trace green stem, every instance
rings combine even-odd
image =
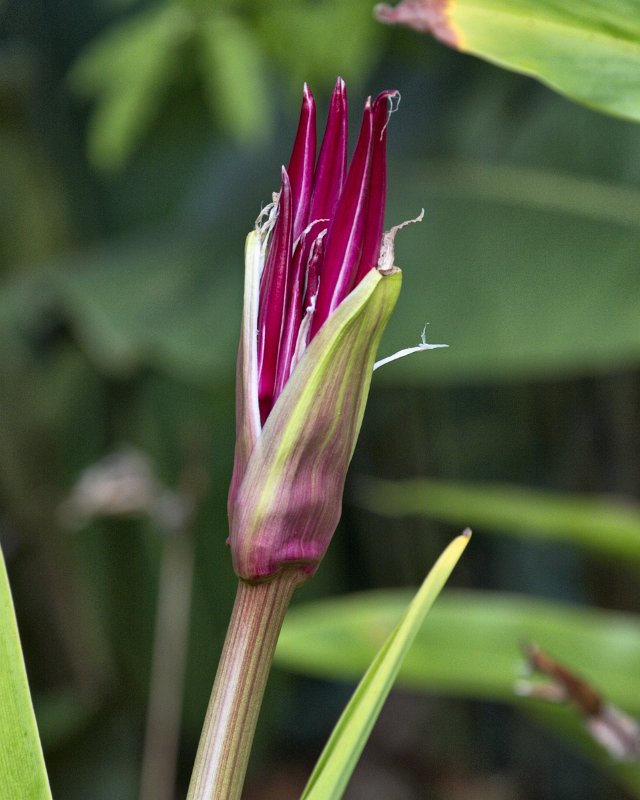
[[[240,581],[200,740],[187,800],[237,800],[240,796],[259,711],[277,640],[293,591],[300,582],[300,574],[293,570],[285,570],[269,582],[254,585]]]
[[[182,527],[165,533],[158,586],[156,621],[141,775],[140,800],[170,800],[175,797],[175,779],[183,701],[185,672],[194,561],[194,551],[190,528]]]

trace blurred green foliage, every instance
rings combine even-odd
[[[170,86],[181,88],[197,77],[214,117],[223,130],[239,140],[254,144],[273,132],[274,114],[268,99],[270,78],[275,65],[286,71],[296,95],[303,81],[311,82],[338,73],[361,75],[374,61],[375,46],[380,34],[370,15],[367,2],[343,3],[333,0],[316,3],[301,2],[249,3],[231,0],[218,4],[181,0],[150,5],[112,25],[82,52],[71,73],[71,84],[80,93],[97,100],[89,128],[89,156],[101,168],[121,167],[137,146],[165,103]],[[293,51],[283,46],[283,42],[296,43]]]
[[[415,343],[426,320],[430,339],[451,347],[395,363],[377,372],[352,472],[386,478],[425,476],[459,482],[502,481],[558,492],[613,493],[637,500],[640,487],[640,341],[639,312],[640,128],[572,105],[530,79],[511,75],[406,31],[386,29],[372,21],[370,3],[310,2],[105,2],[10,0],[3,5],[0,50],[0,529],[54,794],[68,800],[137,797],[162,537],[148,521],[95,522],[74,534],[63,527],[58,509],[84,469],[126,441],[149,454],[163,483],[178,489],[194,465],[209,475],[194,527],[196,562],[177,796],[186,786],[235,584],[226,547],[226,496],[233,451],[234,362],[240,315],[243,242],[289,155],[302,81],[308,80],[323,110],[338,73],[347,79],[355,127],[364,95],[396,85],[404,98],[390,125],[388,225],[413,217],[425,206],[426,220],[397,237],[397,260],[404,270],[404,290],[381,354]],[[423,705],[441,724],[423,724],[406,743],[427,767],[404,770],[418,797],[446,791],[447,769],[469,780],[503,776],[518,797],[600,800],[623,792],[505,707],[451,704],[432,698]],[[454,580],[460,586],[537,594],[637,613],[640,600],[636,572],[565,544],[484,536],[497,523],[483,520]],[[354,506],[348,486],[343,522],[318,577],[300,592],[301,600],[350,590],[417,584],[455,529],[432,520],[384,519]],[[302,763],[306,775],[342,705],[342,694],[276,674],[261,722],[253,774],[262,798],[289,762]],[[376,765],[414,762],[383,749],[367,751],[349,796],[374,797],[358,787]],[[606,676],[593,667],[593,681],[606,693]],[[533,616],[545,617],[539,606],[523,597]],[[587,651],[575,667],[591,674]]]
[[[589,549],[598,554],[632,562],[640,561],[640,509],[629,501],[617,502],[611,498],[573,495],[529,490],[511,485],[453,483],[447,481],[419,478],[396,482],[362,478],[354,498],[362,507],[383,515],[392,517],[413,515],[436,519],[455,525],[469,524],[509,535],[572,542],[575,546]]]

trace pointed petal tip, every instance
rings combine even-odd
[[[330,113],[335,113],[335,110],[339,108],[341,113],[346,113],[347,98],[346,83],[341,77],[338,77],[331,98],[331,108]]]
[[[381,141],[385,139],[386,129],[392,114],[398,110],[401,97],[399,90],[385,90],[379,93],[375,99],[372,106],[373,123]]]
[[[374,102],[375,107],[384,102],[388,104],[390,111],[395,111],[400,103],[401,97],[399,90],[395,89],[387,89],[389,90],[384,90],[377,95]]]
[[[373,110],[379,110],[383,105],[390,115],[397,110],[401,99],[401,95],[398,89],[387,89],[380,92],[374,99],[370,96],[367,99],[364,106],[365,112]]]
[[[315,101],[313,95],[309,86],[307,82],[304,82],[303,89],[303,103],[309,105],[313,105]]]

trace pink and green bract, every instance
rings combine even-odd
[[[305,84],[300,120],[288,168],[283,168],[277,216],[260,284],[258,319],[258,348],[259,402],[261,421],[265,421],[288,379],[298,358],[329,316],[366,274],[377,265],[383,232],[386,186],[386,132],[391,104],[399,98],[397,91],[383,91],[373,102],[370,97],[365,105],[359,138],[347,173],[347,101],[344,80],[338,79],[331,101],[326,128],[316,163],[316,115],[313,95]]]

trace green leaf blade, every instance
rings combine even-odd
[[[426,625],[420,631],[399,672],[398,685],[418,691],[439,692],[515,703],[521,701],[512,692],[522,659],[518,646],[522,640],[534,641],[560,660],[573,665],[585,678],[603,691],[608,699],[631,713],[640,713],[636,676],[640,668],[640,626],[636,615],[599,610],[522,595],[468,590],[447,590],[431,612]],[[276,654],[279,665],[301,673],[324,678],[352,679],[362,672],[406,605],[408,594],[403,590],[378,590],[346,598],[313,603],[293,609],[288,616]]]
[[[560,4],[554,1],[509,3],[498,0],[486,0],[483,4],[460,3],[459,25],[463,32],[462,48],[504,67],[536,77],[557,91],[590,107],[625,118],[640,121],[640,85],[637,78],[640,68],[640,27],[629,22],[640,19],[640,2],[609,3],[607,9],[598,0],[591,0],[578,4]]]
[[[51,794],[28,685],[17,625],[4,560],[0,551],[0,767],[0,783],[3,800],[51,800]]]
[[[640,355],[639,296],[637,290],[637,253],[640,246],[640,195],[632,185],[605,184],[568,175],[506,165],[444,163],[403,165],[393,170],[403,190],[401,202],[391,200],[388,213],[391,219],[408,219],[416,208],[426,207],[425,221],[398,238],[397,263],[403,270],[405,287],[381,345],[381,356],[418,341],[421,321],[429,321],[429,339],[449,344],[449,349],[435,351],[428,359],[420,355],[394,362],[376,373],[375,381],[390,384],[414,384],[563,377],[630,368]],[[619,123],[602,119],[602,130],[620,130]],[[574,124],[581,124],[587,113],[575,108]],[[603,210],[615,208],[616,221]],[[637,149],[637,132],[629,126]]]
[[[640,82],[636,79],[640,69],[640,0],[583,0],[579,3],[569,3],[556,0],[429,0],[419,5],[406,0],[393,9],[385,4],[378,7],[377,15],[380,20],[396,24],[405,24],[418,30],[430,32],[449,46],[481,57],[500,66],[534,77],[563,94],[585,105],[623,118],[640,121]]]
[[[410,648],[425,618],[469,541],[470,532],[465,532],[451,543],[438,560],[403,616],[373,660],[337,724],[315,768],[303,793],[301,800],[328,800],[341,797],[363,749],[373,726],[399,672],[402,662]]]
[[[462,520],[476,528],[482,527],[506,535],[536,540],[566,542],[594,553],[640,563],[640,509],[636,504],[621,499],[544,491],[508,484],[455,482],[438,479],[417,478],[403,481],[361,479],[356,497],[359,504],[369,510],[388,517],[419,516],[457,525]]]

